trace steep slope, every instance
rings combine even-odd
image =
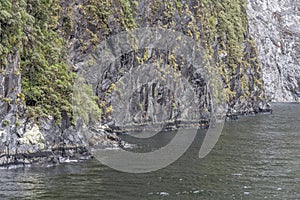
[[[253,35],[258,48],[259,56],[262,64],[263,76],[267,94],[272,101],[281,102],[299,102],[300,94],[300,26],[300,2],[292,0],[249,0],[248,9],[250,32]]]
[[[259,105],[266,104],[263,80],[255,45],[248,31],[248,21],[245,7],[248,2],[239,0],[231,1],[188,1],[184,3],[180,1],[125,1],[127,0],[119,1],[108,0],[100,2],[91,0],[89,1],[75,1],[72,6],[64,10],[69,10],[68,15],[74,19],[73,32],[69,31],[71,46],[69,56],[69,60],[77,69],[84,65],[82,54],[88,54],[92,51],[93,47],[103,40],[119,33],[119,32],[141,27],[157,27],[170,29],[181,32],[199,42],[205,49],[209,58],[214,62],[223,80],[228,108],[228,112],[248,113],[260,111]],[[112,77],[111,80],[102,80],[102,82],[110,83],[103,88],[101,93],[105,93],[110,88],[110,84],[114,84],[114,71],[108,71],[107,77]],[[132,60],[138,60],[145,57],[148,52],[144,50],[137,53],[137,56]],[[103,114],[110,105],[110,102],[103,99]],[[178,57],[173,61],[178,65]],[[120,60],[120,65],[127,60]]]
[[[152,0],[148,1],[110,0],[71,0],[13,1],[5,0],[0,2],[1,42],[0,48],[1,72],[0,76],[1,86],[0,119],[1,123],[0,138],[1,164],[16,162],[31,163],[36,156],[27,156],[39,152],[38,156],[45,157],[54,152],[62,156],[70,155],[78,148],[82,149],[86,144],[83,137],[79,132],[81,124],[74,120],[72,114],[72,88],[77,72],[88,69],[94,60],[90,59],[98,45],[106,39],[123,31],[144,27],[156,27],[178,31],[195,40],[207,53],[203,56],[215,65],[224,87],[220,92],[224,92],[226,96],[227,110],[228,114],[250,114],[258,112],[265,108],[267,100],[265,94],[261,68],[258,59],[255,45],[248,32],[248,21],[245,7],[248,2],[239,0],[213,1],[202,0],[196,1],[182,1],[178,0],[164,1]],[[116,86],[116,82],[122,75],[114,69],[126,70],[138,64],[141,60],[147,63],[160,59],[181,73],[194,74],[191,80],[200,102],[197,106],[206,112],[200,114],[204,117],[211,108],[210,95],[207,84],[202,82],[201,75],[194,73],[193,69],[181,70],[188,67],[180,59],[169,52],[162,52],[145,48],[135,50],[126,55],[122,55],[115,65],[107,69],[98,83],[98,90],[87,85],[86,90],[94,100],[86,109],[99,110],[103,122],[111,122],[113,112],[111,93]],[[143,112],[147,112],[149,119],[154,119],[154,109],[159,110],[162,104],[172,113],[176,113],[176,100],[171,93],[165,93],[163,87],[155,87],[152,93],[147,92],[150,88],[144,87],[133,110],[137,111],[139,107]],[[116,139],[105,131],[103,126],[98,129],[91,130],[94,140],[102,140],[107,138]],[[153,108],[148,108],[146,99],[154,97],[157,92],[161,94]],[[147,120],[144,115],[140,115],[142,120]]]

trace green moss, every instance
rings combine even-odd
[[[115,83],[112,83],[109,88],[108,87],[107,93],[110,94],[116,89],[116,87]]]
[[[181,16],[182,16],[183,12],[183,6],[180,0],[174,0],[174,1],[176,8]]]
[[[5,120],[2,122],[2,126],[5,127],[9,125],[9,121]]]
[[[110,106],[105,109],[105,113],[106,115],[110,114],[113,110],[113,108],[111,104]]]
[[[21,121],[17,121],[15,125],[16,127],[20,127],[21,125]]]

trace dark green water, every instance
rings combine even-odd
[[[261,115],[253,117],[242,118],[237,121],[226,123],[221,136],[214,150],[204,159],[197,159],[201,137],[197,138],[189,150],[176,162],[166,168],[153,173],[141,174],[130,174],[118,172],[102,165],[96,160],[91,160],[86,162],[65,164],[56,167],[39,169],[0,170],[0,199],[101,199],[105,200],[118,199],[138,200],[143,199],[272,199],[300,199],[300,104],[275,104],[273,115]],[[160,140],[163,142],[167,137]]]

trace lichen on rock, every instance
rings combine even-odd
[[[18,141],[21,145],[23,144],[34,145],[38,145],[40,151],[45,149],[45,139],[42,133],[39,128],[35,123],[32,128],[29,130],[27,130],[23,136],[24,137],[19,138]]]

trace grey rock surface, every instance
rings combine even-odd
[[[272,101],[279,102],[300,102],[300,0],[249,0],[248,9],[249,22],[251,35],[254,37],[258,50],[262,66],[263,76],[267,94]]]
[[[300,97],[299,55],[300,47],[300,32],[299,28],[300,16],[299,0],[249,0],[248,11],[250,25],[249,32],[255,38],[262,66],[262,71],[255,60],[256,56],[255,47],[248,42],[243,43],[244,58],[252,67],[240,66],[230,75],[230,66],[225,66],[224,70],[227,71],[228,85],[236,95],[232,95],[228,102],[227,108],[233,119],[240,114],[253,114],[268,108],[264,87],[262,83],[261,72],[263,72],[263,77],[268,96],[274,101],[299,101]],[[90,155],[86,147],[103,146],[117,147],[126,145],[107,127],[95,127],[88,131],[88,139],[80,133],[80,124],[72,126],[67,116],[64,116],[60,124],[56,124],[51,117],[39,119],[37,123],[25,117],[26,108],[20,99],[21,86],[20,65],[18,51],[14,49],[14,53],[7,56],[8,65],[0,75],[0,123],[0,166],[24,166],[37,164],[46,166],[79,159],[83,157],[88,158]],[[83,70],[87,70],[96,61],[92,58],[94,47],[91,41],[91,35],[97,35],[97,43],[126,30],[125,24],[116,23],[121,16],[117,13],[111,16],[105,21],[107,30],[100,28],[90,20],[88,16],[83,14],[82,6],[87,6],[80,0],[71,2],[74,30],[69,30],[70,34],[65,37],[69,42],[68,61],[72,70],[79,73]],[[163,117],[164,120],[178,119],[182,111],[174,93],[168,91],[167,86],[154,84],[138,84],[136,88],[131,88],[133,95],[130,104],[125,104],[129,109],[134,120],[140,123],[157,122],[162,120],[156,118],[158,113],[163,107],[167,111]],[[138,64],[138,60],[147,54],[149,63],[160,59],[167,63],[171,61],[166,53],[155,50],[151,50],[146,53],[145,48],[122,55],[113,63],[105,68],[97,74],[91,74],[92,78],[100,74],[96,82],[91,82],[94,92],[100,99],[98,104],[102,105],[106,125],[113,126],[113,115],[108,111],[115,99],[111,96],[112,88],[124,75],[121,71],[127,71]],[[178,9],[174,7],[174,16],[168,16],[162,7],[151,14],[152,1],[141,1],[134,16],[138,27],[150,27],[161,26],[187,34],[194,28],[194,34],[198,33],[200,37],[204,37],[201,27],[203,22],[194,8],[197,1],[181,1],[187,10],[181,15]],[[211,92],[198,73],[191,67],[184,67],[181,73],[186,75],[197,95],[196,101],[198,108],[203,110],[202,117],[206,118],[211,108],[210,101]],[[225,64],[228,57],[226,52],[218,54],[219,46],[217,39],[214,43],[210,43],[216,61],[224,60]],[[64,9],[69,6],[68,2],[62,0],[61,5]],[[248,85],[249,92],[245,96],[244,86]],[[244,34],[244,38],[251,39],[247,30]],[[226,35],[220,38],[227,44]],[[179,88],[183,88],[185,84],[181,84]],[[242,76],[245,80],[242,85]],[[123,92],[128,88],[124,87]]]

